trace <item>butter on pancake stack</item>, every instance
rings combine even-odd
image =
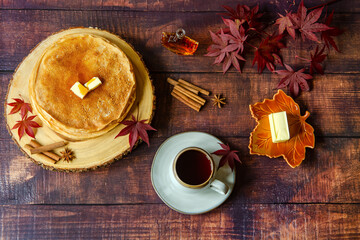
[[[69,140],[83,140],[99,136],[111,130],[126,117],[136,98],[136,80],[131,63],[125,53],[112,43],[101,37],[88,34],[71,34],[62,38],[47,49],[37,63],[30,78],[29,87],[30,99],[34,110],[44,123],[59,135]],[[77,81],[83,85],[95,76],[101,79],[102,85],[90,92],[82,99],[75,95],[70,89]]]

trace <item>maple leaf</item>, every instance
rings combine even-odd
[[[235,45],[240,52],[241,53],[243,52],[244,46],[244,42],[246,41],[247,37],[247,35],[245,35],[245,30],[240,24],[240,28],[234,21],[228,19],[231,36],[229,38],[229,45]]]
[[[250,10],[250,12],[247,17],[247,22],[249,26],[249,29],[257,30],[261,30],[259,28],[262,24],[257,20],[263,16],[263,13],[258,13],[259,9],[259,5],[258,5],[254,7]]]
[[[228,144],[224,145],[226,144],[219,143],[222,149],[220,149],[212,153],[213,154],[220,156],[222,156],[220,160],[218,168],[219,168],[225,165],[226,161],[227,162],[231,169],[232,171],[234,167],[234,160],[235,160],[241,163],[241,162],[237,154],[238,151],[234,150],[231,150]]]
[[[121,124],[126,125],[126,127],[120,131],[118,135],[115,138],[122,136],[128,135],[129,133],[129,136],[130,152],[139,138],[140,138],[150,146],[149,139],[147,132],[148,130],[152,130],[157,131],[157,130],[146,123],[147,119],[139,121],[138,122],[132,114],[132,120],[125,120],[120,123]]]
[[[325,47],[325,45],[318,53],[318,45],[314,54],[315,55],[310,54],[311,56],[310,72],[311,76],[315,71],[321,74],[325,74],[324,73],[323,69],[320,63],[322,63],[325,59],[327,56],[327,54],[323,54]]]
[[[209,52],[204,56],[216,57],[214,64],[218,64],[222,62],[223,62],[223,73],[227,73],[226,72],[230,67],[232,64],[240,73],[241,71],[240,66],[238,60],[246,61],[243,57],[238,54],[239,50],[239,44],[233,43],[235,44],[229,44],[229,40],[232,38],[229,34],[225,34],[221,28],[220,34],[216,34],[210,31],[210,34],[214,43],[214,44],[210,45],[207,50]]]
[[[281,59],[279,55],[280,51],[281,48],[285,48],[285,46],[281,41],[284,35],[282,34],[280,35],[275,35],[269,36],[263,40],[260,44],[258,48],[256,48],[255,54],[252,65],[254,66],[257,61],[257,69],[260,74],[264,69],[265,65],[272,73],[275,69],[275,64],[279,62],[282,66],[282,62]]]
[[[284,34],[282,33],[286,30],[290,36],[294,39],[295,39],[295,31],[294,26],[290,18],[291,12],[289,12],[284,16],[280,14],[279,15],[280,17],[276,20],[275,24],[278,24],[279,26],[279,34]]]
[[[237,9],[234,9],[228,6],[224,5],[222,7],[226,9],[229,12],[225,13],[220,13],[220,15],[226,16],[233,20],[238,20],[240,24],[241,25],[245,23],[246,22],[248,26],[249,29],[257,29],[261,25],[258,21],[259,18],[263,15],[262,13],[258,13],[259,7],[259,5],[256,6],[252,8],[248,7],[250,6],[238,4],[236,8]]]
[[[213,42],[215,44],[210,45],[207,50],[209,52],[204,56],[216,57],[214,64],[216,64],[221,63],[224,59],[226,55],[226,52],[228,52],[231,50],[235,50],[237,46],[232,46],[231,45],[232,49],[228,47],[229,35],[224,33],[222,29],[220,30],[220,34],[216,34],[211,31],[209,31]]]
[[[25,103],[23,99],[17,98],[13,98],[14,102],[6,104],[8,105],[12,107],[13,107],[8,115],[16,113],[20,111],[20,114],[22,118],[29,112],[33,113],[32,112],[32,109],[30,104],[29,103]]]
[[[251,116],[256,119],[257,125],[250,135],[249,149],[251,154],[264,155],[273,158],[283,156],[287,163],[293,168],[299,166],[305,157],[306,147],[314,148],[315,140],[314,130],[310,124],[306,123],[306,119],[311,115],[307,110],[304,116],[300,116],[300,108],[291,97],[287,96],[283,91],[279,90],[274,96],[273,99],[266,99],[263,101],[250,106]],[[272,143],[271,133],[268,116],[271,113],[281,112],[286,111],[290,135],[291,138],[287,141],[278,143]]]
[[[344,31],[338,28],[334,27],[331,28],[331,29],[324,31],[321,32],[321,38],[324,42],[327,48],[330,50],[330,45],[338,52],[340,52],[335,42],[332,37],[336,36],[341,35]],[[330,25],[332,21],[334,11],[332,11],[332,13],[327,16],[325,20],[325,24],[330,27]]]
[[[316,32],[320,32],[325,31],[331,29],[331,28],[324,24],[320,23],[316,23],[316,21],[320,18],[322,11],[324,7],[318,8],[312,11],[308,14],[307,13],[307,9],[304,5],[303,0],[302,0],[298,8],[298,10],[296,14],[292,14],[288,16],[291,20],[295,28],[299,30],[301,33],[302,38],[304,41],[306,37],[307,38],[313,41],[319,42],[318,39],[314,33]]]
[[[35,136],[33,128],[37,128],[42,127],[36,122],[32,120],[36,117],[36,115],[30,116],[25,115],[21,118],[23,119],[19,121],[13,126],[12,130],[14,129],[18,129],[18,134],[20,141],[25,132],[29,137],[35,138]]]
[[[287,86],[289,86],[291,94],[296,97],[299,93],[299,86],[302,91],[309,91],[309,86],[307,82],[307,80],[313,79],[312,78],[312,76],[308,74],[302,73],[305,71],[305,67],[295,72],[289,65],[285,64],[284,63],[286,70],[280,70],[274,71],[280,75],[284,76],[280,81],[276,88],[278,89],[283,88]]]
[[[232,20],[236,20],[236,19],[240,20],[241,24],[245,22],[247,19],[250,12],[250,7],[249,7],[246,5],[244,5],[238,4],[236,8],[237,9],[234,9],[229,6],[223,5],[222,7],[226,9],[229,12],[225,13],[220,13],[220,15],[227,16],[231,18]]]

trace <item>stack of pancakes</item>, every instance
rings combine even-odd
[[[62,137],[69,140],[83,140],[99,136],[109,131],[119,124],[126,116],[134,103],[136,96],[136,81],[131,62],[122,50],[104,38],[87,34],[74,34],[63,37],[45,51],[37,63],[30,78],[29,87],[31,103],[35,112],[45,124]],[[84,84],[94,77],[98,77],[102,81],[102,85],[90,92],[82,99],[75,95],[70,89],[77,81]]]

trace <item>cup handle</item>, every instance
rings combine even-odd
[[[216,179],[212,181],[210,185],[210,188],[215,191],[221,194],[226,195],[227,191],[228,193],[229,188],[226,184],[221,181],[217,179]]]

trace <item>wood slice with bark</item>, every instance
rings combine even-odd
[[[155,100],[154,89],[147,69],[142,60],[141,55],[134,50],[132,46],[119,37],[106,31],[92,28],[73,28],[53,34],[36,46],[26,58],[20,63],[9,84],[6,100],[7,104],[20,95],[27,102],[29,102],[29,94],[28,87],[30,74],[38,60],[46,49],[60,38],[69,34],[83,33],[103,37],[119,47],[128,57],[133,65],[137,85],[136,94],[136,99],[126,119],[130,119],[132,115],[138,116],[139,119],[148,119],[147,124],[151,122],[155,108]],[[30,151],[23,147],[32,139],[28,136],[23,136],[20,141],[16,131],[11,129],[20,118],[18,114],[9,115],[10,107],[6,105],[5,110],[5,115],[7,127],[15,142],[25,154],[29,156],[31,160],[40,165],[46,169],[71,172],[76,171],[86,171],[107,165],[127,154],[130,148],[127,135],[115,139],[115,137],[125,126],[120,124],[110,131],[99,137],[75,142],[69,142],[68,146],[74,153],[76,158],[71,162],[61,161],[54,163],[42,155],[38,154],[30,155]],[[41,123],[38,117],[34,119],[40,123],[42,127],[37,129],[35,137],[40,144],[44,145],[64,140],[57,134],[44,124]],[[54,151],[59,154],[64,148],[60,148]]]

